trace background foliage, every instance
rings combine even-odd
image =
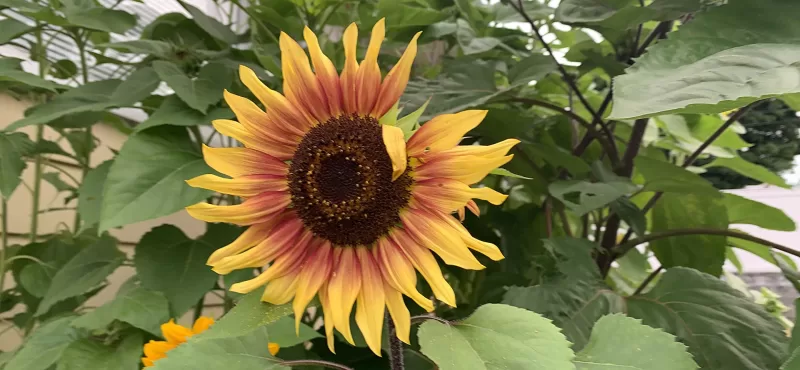
[[[360,369],[389,369],[388,356],[374,357],[361,339],[354,348],[337,339],[337,354],[329,353],[321,331],[321,314],[312,308],[302,320],[300,336],[295,336],[290,307],[260,303],[258,294],[243,296],[227,291],[231,284],[249,278],[253,270],[218,277],[203,264],[212,251],[227,244],[242,231],[230,225],[209,224],[205,234],[193,240],[173,224],[155,227],[139,240],[131,257],[108,231],[175,213],[200,200],[232,205],[239,199],[188,187],[185,180],[210,171],[202,159],[200,145],[238,146],[209,127],[210,120],[234,116],[221,99],[223,89],[249,96],[237,75],[237,65],[249,65],[274,90],[282,86],[278,37],[281,30],[299,40],[305,24],[319,34],[323,49],[341,69],[344,57],[340,42],[343,27],[354,21],[364,30],[385,16],[388,34],[379,61],[385,71],[395,64],[411,35],[423,31],[411,82],[400,103],[405,114],[427,104],[420,123],[435,115],[477,107],[490,110],[486,119],[465,141],[490,144],[512,137],[522,140],[506,170],[482,182],[511,196],[501,208],[480,204],[481,217],[469,215],[464,223],[476,237],[498,244],[507,258],[479,272],[443,267],[457,295],[457,309],[438,305],[433,315],[416,310],[411,344],[402,348],[407,369],[668,369],[748,370],[800,369],[798,343],[774,298],[756,297],[729,275],[722,279],[725,260],[739,264],[731,248],[747,250],[780,267],[799,289],[800,274],[788,255],[800,252],[736,231],[732,224],[750,224],[774,230],[794,231],[795,223],[778,209],[718,190],[757,183],[789,187],[776,172],[787,171],[798,150],[798,121],[794,110],[800,91],[800,28],[796,19],[800,6],[795,0],[510,0],[485,2],[466,0],[322,0],[218,1],[219,18],[181,1],[184,12],[164,14],[145,25],[119,1],[71,0],[0,0],[0,43],[24,51],[39,71],[24,71],[20,59],[0,57],[0,89],[32,104],[23,117],[0,132],[0,192],[2,196],[3,248],[0,254],[0,311],[25,340],[20,349],[0,355],[0,367],[6,370],[139,369],[142,344],[161,335],[158,326],[171,318],[225,315],[213,326],[156,363],[155,370],[212,368],[277,369],[326,365]],[[42,180],[68,195],[65,207],[77,210],[75,222],[47,235],[37,235]],[[91,163],[91,152],[106,145],[95,137],[97,125],[109,125],[129,136],[108,162]],[[106,288],[108,276],[123,266],[132,266],[136,273],[103,305],[90,309],[85,302]],[[30,244],[10,246],[7,222],[10,217],[31,217]],[[55,60],[49,46],[56,40],[68,40],[78,60]],[[30,209],[8,209],[7,200],[14,192],[31,191],[34,199]],[[134,124],[115,115],[119,108],[137,109],[148,118]],[[92,79],[92,70],[118,65],[121,78]],[[77,177],[59,169],[57,159],[76,163],[82,173]],[[35,169],[34,183],[23,183],[20,177],[27,165]],[[282,345],[277,360],[267,352],[267,341]],[[43,139],[44,126],[60,133],[57,142]],[[138,40],[120,36],[142,26]],[[220,300],[222,307],[212,307],[205,298]],[[34,126],[32,136],[16,130]]]

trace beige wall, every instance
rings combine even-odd
[[[34,165],[30,161],[22,176],[23,183],[17,188],[8,201],[10,245],[28,243],[28,235],[30,231],[32,207],[32,193],[25,185],[32,187],[34,176]],[[205,223],[192,219],[186,212],[182,211],[166,217],[130,225],[110,231],[120,242],[121,249],[129,255],[133,254],[133,248],[142,235],[155,226],[163,224],[173,224],[180,228],[190,237],[201,235],[205,230]],[[92,168],[113,157],[111,149],[119,150],[128,136],[109,126],[99,124],[94,126],[93,133],[100,143],[91,158]],[[74,210],[41,213],[39,217],[38,234],[48,234],[72,228],[74,220]],[[0,94],[0,128],[6,127],[13,122],[23,117],[24,110],[32,104],[25,101],[19,101],[8,95]],[[116,292],[120,284],[135,272],[132,267],[121,267],[109,278],[111,285],[85,304],[89,307],[95,307],[109,300]],[[65,193],[59,194],[47,181],[41,181],[40,210],[65,207],[64,203]],[[20,341],[20,334],[15,329],[5,330],[8,326],[7,321],[2,321],[0,325],[0,351],[7,351],[16,348]],[[81,171],[72,159],[54,154],[51,158],[60,162],[69,162],[73,166],[63,165],[75,178],[80,179]],[[65,151],[73,153],[66,140],[59,141],[59,134],[46,126],[43,138],[59,143]],[[18,131],[27,133],[34,140],[36,127],[25,127]],[[19,307],[2,315],[4,319],[10,318],[23,307]],[[5,282],[6,288],[14,285],[13,279],[7,278]],[[54,168],[45,166],[43,172],[57,172]],[[74,200],[65,206],[74,208],[78,201]],[[61,179],[74,185],[68,177],[61,175]]]

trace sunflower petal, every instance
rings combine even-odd
[[[323,318],[327,342],[328,347],[331,352],[335,354],[334,341],[334,322],[332,313],[332,309],[327,293],[328,290],[326,285],[324,283],[318,293],[322,307],[323,311]]]
[[[369,347],[376,355],[381,356],[381,343],[383,324],[385,312],[385,302],[384,283],[379,270],[369,251],[366,247],[358,247],[356,253],[361,267],[362,279],[362,287],[357,299],[356,321]]]
[[[393,238],[384,238],[379,240],[373,251],[376,263],[378,263],[383,274],[384,280],[395,289],[408,296],[413,300],[421,307],[427,311],[432,311],[434,307],[432,301],[420,293],[416,287],[417,280],[416,271],[411,263],[405,256],[401,248],[396,246]]]
[[[487,187],[472,188],[460,181],[446,178],[433,178],[433,179],[418,181],[414,184],[412,191],[412,195],[416,200],[425,204],[428,208],[448,213],[461,209],[473,198],[485,200],[496,205],[502,204],[508,196]]]
[[[185,208],[191,216],[197,219],[208,222],[223,222],[246,226],[264,222],[268,219],[284,209],[290,204],[291,200],[290,196],[288,192],[266,192],[245,200],[242,204],[227,206],[221,206],[204,203],[199,203]]]
[[[159,359],[165,358],[167,352],[177,347],[177,344],[172,343],[165,341],[157,341],[151,340],[143,346],[143,350],[145,357],[152,362]]]
[[[272,280],[267,286],[262,296],[261,300],[268,303],[276,305],[280,305],[288,303],[293,297],[295,293],[297,283],[298,283],[296,274],[292,273]]]
[[[331,115],[336,116],[341,115],[343,107],[341,87],[338,74],[335,67],[331,61],[322,51],[317,38],[310,28],[304,27],[304,35],[316,76],[320,83],[328,100],[328,107]]]
[[[383,140],[389,156],[391,160],[393,172],[392,177],[392,181],[396,180],[399,177],[406,171],[408,160],[406,153],[406,146],[403,132],[400,128],[393,126],[383,125],[382,130]]]
[[[238,121],[249,131],[257,134],[261,136],[268,137],[274,140],[288,144],[296,142],[298,138],[303,135],[303,131],[290,125],[285,124],[280,126],[270,119],[269,115],[258,107],[255,103],[244,97],[236,95],[224,90],[223,95],[226,102],[234,112]]]
[[[385,19],[380,19],[373,27],[371,37],[365,57],[359,66],[356,76],[356,88],[358,89],[357,100],[357,109],[355,113],[362,115],[371,115],[380,92],[381,84],[381,74],[377,59],[380,49],[381,44],[385,38]],[[374,116],[379,118],[379,115]]]
[[[303,227],[302,222],[295,218],[291,217],[286,219],[271,230],[269,236],[255,246],[241,253],[225,257],[212,264],[213,270],[218,273],[223,275],[229,273],[233,270],[252,267],[260,267],[265,265],[293,248],[296,239],[300,238]],[[251,284],[241,285],[239,283],[232,286],[230,290],[241,293],[246,293],[254,289]],[[264,274],[258,276],[264,280]],[[245,287],[253,289],[246,290]]]
[[[268,342],[268,350],[272,356],[274,356],[278,353],[280,349],[280,345],[279,344],[270,342],[269,344]]]
[[[446,150],[446,153],[450,155],[470,155],[491,158],[495,158],[504,156],[509,152],[511,148],[521,142],[516,139],[508,139],[488,146],[474,145],[456,146],[450,149]]]
[[[311,247],[316,250],[307,259],[298,277],[299,281],[295,298],[293,302],[293,308],[295,316],[295,324],[296,334],[299,335],[300,322],[304,312],[308,304],[327,280],[328,280],[332,270],[332,265],[333,251],[328,241],[320,241],[318,247]]]
[[[402,212],[400,216],[403,226],[407,233],[424,246],[439,255],[446,264],[452,265],[467,269],[476,270],[480,270],[485,268],[468,249],[463,241],[456,232],[441,221],[433,217],[427,212],[423,210],[419,210],[409,209],[408,211]]]
[[[203,151],[204,159],[209,166],[215,170],[231,177],[236,177],[250,175],[268,174],[275,175],[285,175],[288,170],[288,166],[283,162],[276,158],[264,153],[251,149],[238,147],[226,148],[213,148],[203,145]]]
[[[194,334],[199,334],[207,330],[210,326],[214,324],[214,319],[210,317],[205,316],[201,316],[195,321],[193,325],[192,330]]]
[[[410,317],[410,313],[403,300],[402,294],[396,290],[392,289],[387,283],[384,288],[386,299],[386,306],[395,325],[396,336],[402,341],[409,344],[410,330],[411,322]]]
[[[442,222],[448,225],[456,233],[457,233],[467,246],[469,248],[485,255],[495,261],[501,260],[505,258],[499,248],[493,244],[484,242],[476,239],[472,237],[466,228],[454,219],[448,215],[436,212],[434,212],[437,218]]]
[[[239,237],[229,244],[213,252],[207,261],[207,264],[212,266],[217,262],[226,257],[240,253],[258,244],[267,238],[270,234],[270,232],[280,219],[280,217],[274,217],[263,223],[255,224],[251,226],[240,235]]]
[[[171,319],[170,321],[161,325],[160,327],[163,336],[168,343],[177,345],[183,343],[190,337],[194,334],[191,329],[185,327],[174,322],[174,319]]]
[[[254,72],[246,66],[242,65],[239,70],[241,80],[263,105],[267,109],[267,114],[272,120],[277,125],[288,132],[300,135],[302,135],[315,124],[314,119],[303,110],[296,107],[284,96],[264,85]]]
[[[447,178],[457,180],[467,184],[473,184],[479,182],[493,170],[509,162],[513,157],[513,155],[493,158],[465,155],[467,156],[447,156],[435,155],[428,157],[428,161],[414,168],[415,178],[421,180],[436,178]]]
[[[210,174],[206,174],[187,180],[187,184],[193,187],[202,188],[226,194],[245,197],[252,197],[264,192],[287,191],[288,187],[286,176],[272,175],[250,175],[229,179]]]
[[[346,112],[357,112],[358,106],[358,92],[356,84],[356,77],[359,67],[356,54],[358,41],[358,29],[356,23],[351,23],[345,30],[343,34],[343,42],[345,53],[345,63],[341,75],[340,82],[344,107]]]
[[[353,306],[361,289],[361,268],[359,264],[353,248],[346,247],[344,248],[336,248],[334,258],[336,265],[328,285],[328,296],[330,300],[332,315],[335,326],[350,344],[354,344],[354,342],[350,328],[350,316]]]
[[[396,243],[402,250],[415,267],[430,285],[435,297],[446,304],[455,307],[456,303],[455,294],[452,288],[443,277],[441,270],[436,260],[430,251],[426,248],[419,245],[408,235],[403,230],[392,235]]]
[[[421,155],[427,152],[433,153],[453,148],[458,144],[466,133],[478,126],[485,117],[488,111],[482,110],[469,110],[453,114],[443,114],[435,117],[423,125],[412,135],[407,144],[408,155],[414,157]]]
[[[326,97],[319,82],[313,73],[306,54],[298,43],[285,33],[281,32],[279,43],[280,45],[284,83],[284,92],[288,100],[297,107],[302,107],[319,122],[326,122],[331,116]]]
[[[281,160],[286,160],[292,158],[293,154],[297,147],[297,143],[287,143],[283,141],[280,142],[263,135],[257,135],[246,129],[243,125],[236,121],[220,119],[212,121],[212,126],[223,135],[232,137],[245,145],[245,147],[265,153]],[[299,137],[297,142],[299,143]]]
[[[419,31],[412,39],[398,62],[386,76],[383,81],[378,99],[373,110],[372,115],[376,117],[382,117],[399,99],[405,89],[409,79],[411,68],[417,53],[417,40],[421,34]]]

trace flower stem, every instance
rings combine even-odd
[[[397,337],[396,328],[394,324],[389,315],[387,315],[386,320],[389,331],[388,335],[389,341],[389,350],[390,370],[404,370],[403,346],[399,338]]]

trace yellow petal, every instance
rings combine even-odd
[[[290,133],[302,135],[316,123],[313,118],[302,109],[293,105],[286,97],[264,85],[254,72],[247,67],[242,65],[239,70],[241,80],[266,108],[268,115],[276,125]]]
[[[421,307],[427,311],[432,311],[434,307],[432,301],[421,294],[416,287],[417,279],[416,272],[411,262],[406,258],[402,249],[396,246],[394,239],[390,238],[382,238],[373,249],[374,256],[376,261],[379,265],[385,279],[390,286],[408,296],[416,302]]]
[[[323,89],[328,100],[328,107],[331,115],[336,116],[341,114],[343,108],[341,94],[341,88],[338,74],[335,67],[329,58],[325,56],[321,49],[316,35],[306,26],[304,29],[304,35],[315,73]]]
[[[381,356],[381,342],[383,325],[385,310],[385,297],[383,285],[384,283],[379,270],[369,251],[366,247],[357,247],[356,252],[361,266],[362,280],[362,287],[357,299],[357,309],[355,319],[369,347],[376,355]]]
[[[410,313],[403,300],[402,294],[387,285],[385,286],[386,304],[387,308],[394,323],[397,337],[402,341],[409,344],[410,330],[411,323],[410,318]]]
[[[447,214],[438,213],[437,218],[448,225],[456,233],[457,233],[467,246],[469,248],[485,255],[495,261],[499,261],[505,258],[499,248],[493,244],[484,242],[476,239],[472,237],[466,228]]]
[[[354,304],[361,289],[361,274],[360,267],[353,248],[348,247],[334,249],[335,254],[334,259],[336,266],[328,284],[328,290],[327,294],[330,300],[330,304],[333,321],[336,327],[349,343],[355,345],[350,328],[350,315]]]
[[[414,174],[416,179],[423,180],[435,178],[447,178],[457,180],[467,184],[473,184],[479,182],[493,170],[509,162],[513,158],[513,154],[502,157],[490,158],[466,155],[449,156],[437,155],[430,156],[428,161],[414,168]]]
[[[446,304],[455,307],[456,303],[455,294],[452,288],[443,277],[441,270],[436,260],[429,250],[415,243],[404,231],[396,232],[392,236],[399,247],[400,246],[409,260],[430,285],[435,297]]]
[[[433,179],[418,181],[414,183],[412,190],[413,197],[418,201],[422,202],[427,208],[440,211],[445,213],[449,213],[461,209],[473,198],[486,200],[493,204],[498,205],[502,203],[508,196],[487,187],[472,188],[460,181],[446,178],[433,178]]]
[[[164,338],[171,344],[175,344],[175,345],[183,343],[190,337],[194,334],[191,329],[185,327],[181,325],[176,324],[172,318],[170,321],[160,326]]]
[[[233,177],[262,174],[285,175],[288,170],[288,166],[283,162],[274,157],[256,150],[241,147],[223,148],[213,148],[203,145],[203,151],[204,159],[210,167],[228,176]]]
[[[356,83],[356,75],[359,68],[359,64],[356,56],[358,40],[358,29],[355,23],[351,23],[346,29],[343,34],[343,42],[345,53],[345,63],[341,75],[340,81],[344,106],[346,112],[357,112],[357,99],[358,95]]]
[[[241,253],[222,258],[218,261],[211,264],[215,272],[223,275],[229,273],[233,270],[252,267],[262,267],[293,248],[295,240],[300,239],[304,228],[301,221],[294,217],[288,217],[277,225],[270,231],[269,236],[255,246]],[[241,293],[246,293],[250,291],[261,284],[251,287],[252,283],[242,282],[232,286],[230,290]],[[256,279],[263,279],[265,274],[261,274]],[[243,287],[250,287],[249,290]]]
[[[261,300],[268,303],[276,305],[281,305],[289,302],[293,298],[297,283],[296,274],[288,274],[272,281],[268,284],[262,296]]]
[[[293,304],[293,308],[295,316],[295,324],[296,334],[299,335],[300,322],[304,312],[308,304],[318,292],[320,288],[329,278],[333,264],[333,251],[328,241],[318,243],[310,249],[317,249],[308,258],[305,264],[299,268],[301,271],[298,278],[299,282]]]
[[[417,40],[421,33],[419,31],[412,39],[398,62],[386,76],[383,81],[378,99],[372,112],[373,116],[380,117],[384,115],[399,99],[405,89],[408,82],[412,66],[417,53]]]
[[[260,136],[267,137],[286,144],[290,144],[296,142],[298,138],[302,136],[303,132],[296,128],[291,130],[287,130],[270,120],[269,116],[254,103],[248,99],[231,93],[224,89],[223,94],[225,100],[236,115],[238,121],[249,131],[255,133]],[[287,124],[282,126],[290,127]]]
[[[214,322],[214,319],[210,317],[205,316],[201,316],[194,322],[192,330],[195,334],[199,334],[203,332],[209,328]]]
[[[167,352],[177,347],[177,344],[170,343],[165,341],[157,341],[151,340],[143,346],[143,350],[144,354],[150,361],[154,361],[160,359],[165,358]]]
[[[331,352],[335,354],[334,341],[334,322],[332,314],[332,309],[328,297],[327,293],[328,289],[326,285],[323,285],[320,289],[318,294],[319,296],[323,311],[323,318],[327,342],[328,347]]]
[[[282,69],[284,80],[284,92],[287,98],[293,105],[304,109],[318,122],[326,122],[331,116],[326,97],[319,82],[311,69],[307,55],[298,43],[282,31],[279,42],[281,51]]]
[[[474,145],[456,146],[455,147],[445,152],[451,155],[469,155],[493,158],[505,156],[513,146],[517,145],[520,141],[516,139],[508,139],[489,146]]]
[[[443,114],[435,117],[423,125],[412,135],[407,144],[408,155],[413,157],[429,152],[433,153],[453,148],[461,141],[464,135],[472,129],[478,126],[485,117],[488,111],[482,110],[469,110],[453,114]]]
[[[392,175],[392,182],[403,174],[406,170],[408,162],[408,158],[406,155],[406,146],[403,131],[399,128],[394,126],[382,125],[382,134],[384,143],[392,163],[393,174]]]
[[[456,231],[449,227],[441,221],[431,216],[427,211],[411,209],[400,214],[404,229],[416,240],[422,245],[438,254],[446,264],[457,266],[465,269],[480,270],[485,268],[468,249],[465,244]]]
[[[280,218],[273,218],[266,222],[253,225],[246,230],[236,239],[228,245],[213,252],[207,261],[207,265],[212,265],[224,258],[230,256],[240,253],[259,243],[267,238],[270,232]]]
[[[207,222],[220,222],[231,223],[244,226],[265,222],[271,217],[286,209],[291,201],[290,196],[288,192],[265,192],[245,200],[242,204],[227,206],[221,206],[204,203],[199,203],[185,208],[192,217]]]
[[[274,356],[278,353],[280,349],[280,345],[279,344],[270,342],[269,344],[268,342],[268,347],[269,353],[273,356]]]
[[[272,156],[280,160],[287,160],[292,158],[300,138],[294,143],[290,144],[282,141],[277,141],[263,135],[257,135],[249,131],[241,124],[235,121],[221,119],[212,121],[213,127],[223,135],[232,137],[244,144],[246,148],[254,149]]]
[[[357,102],[357,109],[356,113],[360,115],[371,115],[380,92],[381,82],[381,74],[377,59],[380,49],[381,44],[385,37],[385,20],[381,19],[374,25],[369,44],[364,60],[360,64],[356,76]]]
[[[196,177],[186,181],[191,187],[203,188],[225,194],[246,197],[252,197],[264,192],[275,191],[288,191],[288,186],[286,176],[274,175],[253,175],[243,176],[232,179],[223,178],[212,174],[207,174]]]

